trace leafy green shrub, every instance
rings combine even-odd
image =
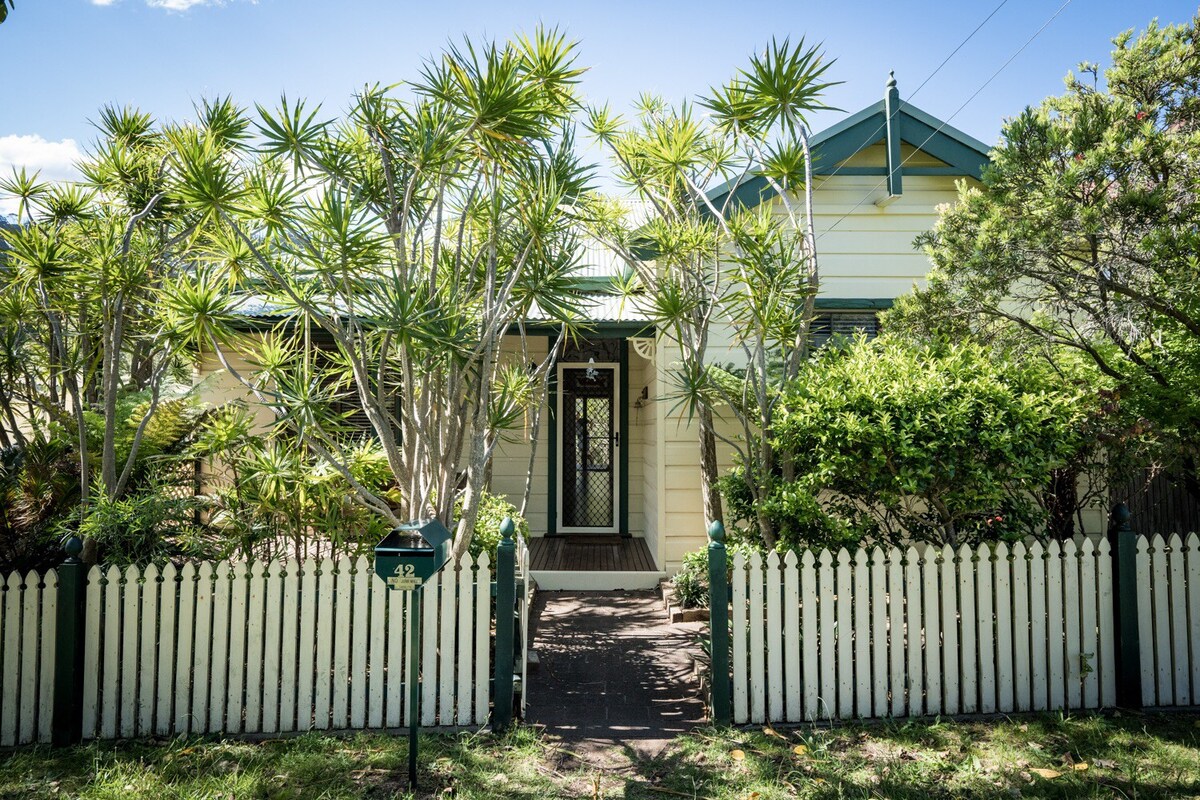
[[[504,497],[485,491],[481,495],[478,515],[469,551],[473,557],[487,551],[494,565],[496,554],[496,550],[501,538],[500,533],[500,525],[506,517],[512,517],[517,532],[528,540],[529,532],[527,521],[518,514],[517,508]]]
[[[681,570],[672,578],[673,600],[682,608],[705,608],[709,607],[708,552],[707,546],[684,555]],[[727,562],[729,574],[726,579],[731,578],[734,559],[739,552],[748,555],[752,552],[762,550],[756,542],[731,539],[726,541]]]
[[[0,450],[0,571],[42,569],[61,562],[63,552],[59,545],[58,522],[69,515],[78,502],[79,491],[77,458],[68,439],[54,436],[47,438],[39,434],[30,438],[24,446],[13,446]]]
[[[107,564],[143,563],[182,553],[192,555],[191,544],[195,539],[196,499],[188,493],[180,493],[180,487],[158,478],[141,490],[116,499],[109,499],[102,493],[95,494],[85,516],[80,521],[77,529],[79,536],[96,541],[100,561]]]
[[[672,580],[674,602],[681,608],[708,608],[709,602],[708,560],[707,548],[685,554],[681,569]]]
[[[290,550],[296,558],[325,552],[353,554],[365,553],[388,532],[386,520],[355,502],[352,488],[345,476],[286,432],[257,433],[254,418],[243,405],[234,402],[211,413],[193,451],[195,456],[211,460],[216,470],[207,500],[210,524],[223,554],[274,558]],[[385,457],[377,442],[367,439],[348,445],[341,455],[353,478],[378,496],[389,497],[397,490]]]
[[[848,347],[823,350],[783,392],[774,441],[780,459],[773,488],[761,509],[752,507],[737,468],[722,484],[732,517],[751,522],[759,510],[769,515],[779,530],[779,550],[801,545],[838,545],[864,541],[917,539],[950,543],[1042,533],[1045,497],[1055,471],[1073,463],[1080,450],[1090,445],[1083,432],[1096,396],[1073,386],[1037,362],[1000,358],[992,351],[973,343],[913,345],[886,336],[869,342],[860,337]]]

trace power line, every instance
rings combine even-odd
[[[914,98],[941,70],[963,47],[967,45],[982,28],[1006,5],[1009,0],[1002,0],[939,64],[920,84],[908,99]],[[837,175],[847,161],[875,142],[879,133],[885,128],[887,121],[885,115],[885,120],[845,159],[835,167],[831,173],[822,177],[827,180]]]
[[[1066,0],[1021,46],[945,120],[906,158],[902,160],[898,168],[900,169],[919,152],[933,138],[1008,67],[1070,4],[1073,0]],[[833,230],[865,203],[887,180],[887,176],[874,185],[862,199],[817,237],[818,242],[825,235]]]

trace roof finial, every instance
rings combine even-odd
[[[889,78],[887,82],[886,87],[889,91],[897,88],[897,84],[894,72],[892,69],[889,73]]]

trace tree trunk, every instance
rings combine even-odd
[[[1048,521],[1048,532],[1055,540],[1064,541],[1071,538],[1075,533],[1074,514],[1078,504],[1078,472],[1073,469],[1060,469],[1052,471],[1047,495]]]
[[[702,405],[698,411],[699,426],[700,464],[702,480],[701,484],[705,515],[707,524],[718,521],[723,523],[723,509],[718,484],[720,475],[717,461],[715,428],[711,409]]]

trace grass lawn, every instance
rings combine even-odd
[[[1200,797],[1200,715],[1128,715],[1113,718],[1041,716],[986,722],[930,721],[790,729],[702,730],[681,738],[655,760],[602,759],[622,766],[602,767],[527,727],[499,737],[486,733],[424,737],[421,797],[500,798],[516,797],[695,798],[927,798],[1097,797],[1101,798]],[[211,739],[96,744],[63,751],[29,747],[0,754],[0,798],[296,798],[406,798],[406,738],[372,734],[343,738],[311,734],[256,743]]]

